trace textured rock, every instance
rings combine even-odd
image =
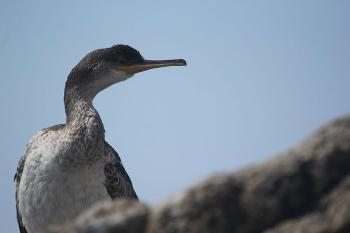
[[[114,202],[111,208],[108,204],[103,204],[86,213],[65,229],[61,228],[61,232],[70,233],[74,232],[99,233],[125,232],[150,233],[205,233],[213,232],[263,233],[350,233],[350,116],[333,121],[320,129],[306,141],[287,152],[263,164],[251,167],[236,173],[216,175],[176,195],[163,203],[150,210],[144,205],[129,201]]]
[[[76,219],[74,223],[68,223],[61,227],[54,227],[51,232],[54,233],[61,233],[65,232],[70,233],[124,233],[143,232],[146,226],[148,214],[149,210],[147,206],[136,201],[130,200],[120,200],[115,202],[103,202],[96,205]]]
[[[305,215],[292,220],[283,222],[278,225],[274,228],[265,233],[284,233],[288,232],[293,233],[305,232],[310,233],[326,233],[330,232],[345,233],[350,233],[350,177],[349,177],[344,181],[328,195],[321,200],[315,210]]]

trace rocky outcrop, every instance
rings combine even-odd
[[[268,162],[234,173],[216,175],[178,194],[154,208],[148,208],[145,204],[124,200],[99,204],[85,213],[76,220],[56,230],[55,232],[72,233],[175,233],[211,233],[215,232],[232,233],[303,233],[350,233],[350,116],[333,121],[320,129],[302,144]]]

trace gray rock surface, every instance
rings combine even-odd
[[[114,202],[108,201],[99,203],[83,214],[74,221],[63,226],[54,226],[51,230],[52,233],[63,233],[65,232],[74,233],[123,233],[144,232],[147,223],[149,211],[147,206],[136,201],[130,200],[120,200]]]
[[[119,232],[142,233],[236,233],[304,233],[350,233],[350,115],[336,120],[321,128],[313,135],[303,143],[270,161],[256,166],[249,167],[239,172],[215,175],[180,193],[151,209],[142,204],[131,201],[120,201],[100,204],[81,216],[75,221],[60,228],[60,232],[67,233],[115,233]]]

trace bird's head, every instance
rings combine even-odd
[[[84,98],[91,101],[99,92],[112,85],[121,81],[123,81],[133,76],[134,74],[151,69],[170,66],[182,66],[186,65],[186,61],[182,59],[166,60],[145,60],[138,51],[127,45],[115,45],[109,48],[99,49],[89,53],[75,66],[69,75],[66,84],[66,89],[73,89],[78,92]]]

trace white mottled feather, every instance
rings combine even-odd
[[[62,223],[77,216],[77,215],[97,201],[108,198],[110,198],[104,185],[104,174],[102,161],[86,167],[72,168],[61,166],[57,159],[61,153],[65,153],[65,147],[66,143],[61,142],[65,140],[59,132],[51,131],[44,133],[41,131],[34,136],[28,145],[25,164],[20,183],[18,192],[19,210],[22,216],[22,220],[28,232],[42,233],[49,225]]]

